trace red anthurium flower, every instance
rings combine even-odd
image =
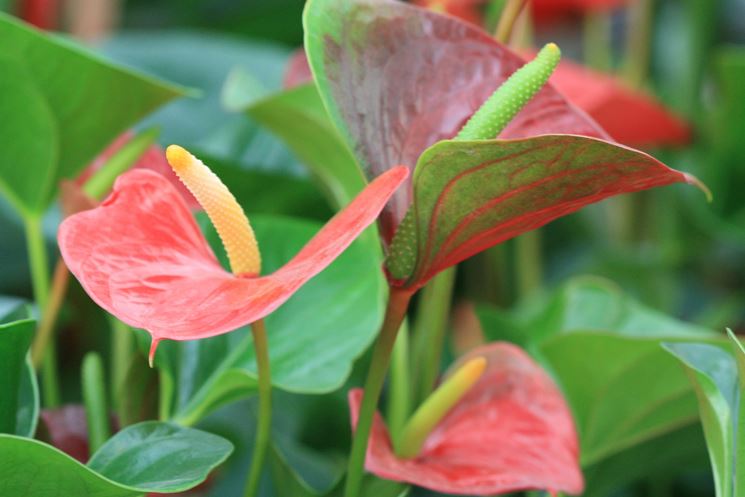
[[[283,303],[308,280],[328,266],[370,224],[374,222],[385,203],[407,176],[407,168],[397,167],[373,181],[343,210],[338,214],[287,264],[270,275],[259,276],[250,268],[258,268],[258,253],[250,243],[237,244],[244,241],[235,228],[243,214],[232,195],[202,163],[179,147],[169,148],[169,161],[194,170],[188,173],[219,184],[216,188],[207,191],[203,205],[209,214],[211,202],[235,207],[221,212],[227,231],[221,235],[229,255],[233,252],[244,269],[235,269],[237,276],[223,269],[205,240],[181,194],[161,175],[139,168],[119,177],[110,196],[97,208],[69,217],[60,226],[58,241],[65,262],[90,296],[102,307],[129,325],[147,330],[153,337],[151,359],[158,342],[163,339],[185,340],[209,337],[230,331],[265,317]]]
[[[627,145],[641,147],[686,144],[690,138],[690,129],[684,121],[666,109],[652,97],[642,92],[631,89],[617,78],[589,69],[569,61],[561,61],[550,80],[571,102],[589,114],[616,140]]]
[[[419,6],[427,8],[436,12],[447,14],[457,17],[463,20],[480,26],[483,22],[482,7],[485,3],[485,0],[415,0],[413,3]]]
[[[474,350],[462,358],[451,368],[446,377],[470,360],[479,357],[486,358],[487,366],[481,377],[429,434],[418,456],[410,459],[396,457],[385,423],[378,414],[375,418],[369,442],[366,460],[367,470],[383,478],[411,483],[440,492],[452,494],[489,495],[532,489],[579,494],[583,489],[583,480],[578,462],[579,450],[578,439],[570,411],[558,388],[547,374],[521,349],[509,343],[493,343]],[[353,422],[355,426],[363,392],[358,389],[351,392],[349,398]]]
[[[193,210],[198,210],[202,208],[194,197],[178,178],[166,160],[164,151],[159,145],[151,145],[142,155],[132,167],[133,169],[142,168],[152,170],[166,177],[181,194],[189,207]],[[100,154],[91,163],[74,181],[81,186],[113,156],[134,137],[134,133],[127,131],[119,136]]]

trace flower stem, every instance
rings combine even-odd
[[[110,427],[106,399],[103,367],[101,358],[96,352],[90,352],[84,357],[82,368],[82,389],[88,430],[90,453],[92,454],[110,437]]]
[[[515,259],[516,269],[518,298],[523,299],[542,287],[542,281],[543,267],[541,255],[541,231],[534,230],[523,234],[515,239]]]
[[[501,14],[494,36],[495,39],[500,42],[505,44],[509,42],[515,24],[522,10],[527,3],[527,0],[508,0]]]
[[[70,274],[62,259],[58,259],[54,272],[50,294],[48,298],[47,304],[43,310],[31,351],[32,364],[36,370],[40,367],[44,358],[44,352],[46,351],[54,330],[54,325],[67,290]]]
[[[608,13],[601,12],[590,12],[585,15],[583,22],[583,52],[585,63],[590,67],[600,71],[607,72],[611,70],[613,65],[613,55],[611,39],[611,19]]]
[[[409,350],[409,330],[405,320],[399,330],[394,346],[390,370],[389,393],[387,408],[387,420],[391,439],[396,440],[407,420],[410,410],[411,392]]]
[[[266,331],[263,319],[253,323],[251,327],[258,369],[259,410],[251,469],[247,481],[244,493],[244,497],[255,497],[258,492],[263,466],[267,451],[271,432],[271,387],[270,364]]]
[[[416,400],[420,402],[427,398],[431,392],[440,368],[446,330],[451,307],[451,303],[456,271],[455,266],[443,271],[432,279],[420,294],[419,305],[416,315],[416,321],[414,339],[414,364],[417,369],[416,382]]]
[[[364,388],[364,393],[351,448],[344,493],[344,497],[358,497],[363,471],[369,436],[376,407],[384,382],[398,330],[406,314],[413,291],[407,289],[391,288],[385,317],[374,348],[371,362]]]
[[[650,63],[654,5],[651,0],[638,0],[629,6],[629,26],[626,32],[626,44],[624,74],[627,82],[633,87],[638,88],[642,86],[647,78]]]
[[[41,314],[46,310],[49,297],[49,270],[47,253],[42,228],[41,215],[32,215],[24,217],[24,223],[26,232],[27,246],[34,297]],[[49,340],[45,351],[38,352],[43,356],[42,376],[43,384],[42,390],[44,405],[49,408],[56,407],[60,404],[60,393],[56,369],[56,353],[54,341]]]
[[[120,419],[122,418],[121,411],[122,405],[120,391],[126,380],[127,374],[132,358],[134,346],[134,336],[130,327],[112,315],[109,320],[112,334],[111,339],[111,368],[110,393],[114,406],[115,411],[119,414]]]

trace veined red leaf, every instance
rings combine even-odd
[[[579,446],[571,413],[561,393],[549,376],[522,350],[512,344],[496,342],[473,350],[449,369],[454,372],[468,360],[483,356],[487,361],[487,367],[479,380],[428,436],[419,455],[411,459],[400,459],[394,453],[386,426],[378,414],[374,420],[366,458],[366,469],[383,478],[406,482],[448,494],[489,495],[532,489],[579,494],[583,488],[583,479],[579,466]],[[356,423],[363,392],[358,389],[350,392],[349,398],[353,423]]]
[[[649,155],[630,148],[591,138],[567,135],[545,135],[528,139],[476,141],[442,141],[425,151],[418,162],[413,182],[413,204],[392,243],[387,266],[391,279],[406,287],[419,287],[438,272],[494,245],[541,226],[555,219],[610,196],[678,182],[699,183],[694,177],[669,168]]]
[[[319,91],[331,117],[342,132],[369,176],[375,176],[397,164],[413,167],[424,150],[438,141],[453,137],[467,120],[493,92],[500,85],[525,62],[521,57],[496,41],[479,28],[452,17],[400,2],[385,0],[309,0],[304,17],[306,31],[305,46]],[[604,132],[585,114],[566,101],[551,85],[546,85],[501,134],[505,138],[516,138],[548,133],[566,133],[605,138]],[[381,220],[383,240],[388,243],[409,206],[412,192],[410,188],[401,188],[387,205]]]

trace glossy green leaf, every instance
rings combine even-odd
[[[299,393],[325,393],[339,388],[350,374],[353,362],[359,357],[372,341],[382,318],[384,287],[377,241],[368,237],[357,241],[335,262],[301,289],[286,303],[266,319],[273,383],[276,388]],[[175,393],[172,416],[181,423],[191,424],[218,406],[255,392],[256,365],[250,334],[246,328],[216,337],[195,341],[161,344],[155,363],[174,377]],[[279,217],[255,216],[251,218],[262,253],[264,271],[271,272],[289,260],[320,227],[317,223]],[[216,253],[223,258],[223,249],[210,225],[206,231]]]
[[[720,347],[708,344],[696,343],[666,343],[664,348],[682,363],[697,395],[700,416],[707,442],[718,497],[735,497],[741,494],[743,482],[743,465],[741,460],[737,457],[742,448],[738,447],[736,435],[739,422],[740,387],[738,380],[738,365],[732,354]]]
[[[43,211],[53,195],[56,185],[61,178],[73,178],[99,152],[119,134],[159,106],[183,93],[180,89],[110,64],[76,46],[72,42],[42,33],[0,12],[0,57],[4,75],[0,88],[6,97],[0,107],[3,118],[0,128],[0,134],[12,138],[0,151],[0,191],[24,214],[37,214]]]
[[[35,379],[30,373],[27,359],[28,351],[35,331],[36,321],[29,319],[4,324],[0,324],[0,364],[3,364],[4,373],[0,377],[0,389],[3,393],[0,397],[0,433],[18,434],[24,436],[31,436],[35,430],[38,413],[38,396],[34,397],[35,389]]]
[[[647,154],[597,139],[566,135],[545,135],[526,139],[472,141],[442,141],[428,148],[419,158],[413,180],[413,203],[394,237],[387,265],[392,277],[403,285],[418,287],[440,271],[492,246],[538,227],[590,204],[612,196],[677,182],[696,181],[684,174],[669,168]]]
[[[53,495],[83,497],[134,497],[150,492],[172,493],[189,489],[204,481],[210,471],[225,460],[232,451],[232,445],[223,438],[197,430],[159,422],[146,422],[126,428],[109,440],[92,458],[87,467],[55,448],[35,440],[8,435],[0,435],[0,495],[31,497],[48,497]]]
[[[150,421],[133,425],[121,431],[108,440],[91,458],[87,465],[90,469],[114,481],[128,486],[160,492],[175,492],[187,490],[204,481],[210,472],[224,461],[231,454],[233,447],[231,443],[221,437],[198,430],[167,423]]]
[[[254,102],[245,109],[246,113],[260,124],[266,127],[283,140],[302,162],[307,165],[325,192],[328,199],[336,206],[346,205],[365,185],[365,179],[353,155],[329,118],[314,85],[308,84],[278,93],[267,98]]]

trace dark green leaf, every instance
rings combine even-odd
[[[45,209],[60,178],[74,178],[88,162],[120,133],[165,102],[183,94],[180,89],[112,65],[87,52],[68,41],[43,34],[0,12],[0,58],[3,68],[2,92],[9,97],[3,100],[1,134],[12,138],[0,152],[0,190],[22,213],[37,215]]]
[[[195,429],[182,427],[173,424],[151,421],[133,425],[119,432],[110,439],[93,455],[88,463],[89,469],[126,486],[160,492],[175,492],[187,490],[204,481],[210,472],[224,461],[231,454],[233,447],[231,443],[221,437]]]
[[[3,393],[0,397],[0,433],[7,433],[28,436],[32,435],[36,425],[36,418],[38,414],[38,401],[34,397],[34,389],[35,381],[33,377],[29,378],[29,365],[27,361],[28,352],[35,330],[36,323],[32,320],[27,319],[0,325],[0,362],[3,366],[4,373],[0,377],[0,389]]]

